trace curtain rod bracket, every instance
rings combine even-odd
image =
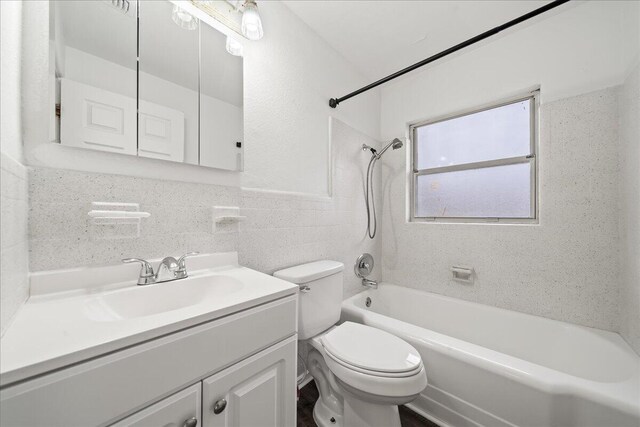
[[[331,98],[329,102],[329,105],[330,107],[335,109],[338,105],[339,103],[338,99],[334,98]]]

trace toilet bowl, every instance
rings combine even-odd
[[[400,421],[397,405],[408,403],[417,397],[427,384],[425,369],[419,353],[410,344],[387,332],[368,326],[351,322],[345,322],[338,325],[342,298],[342,264],[334,261],[319,261],[275,272],[274,276],[299,284],[302,290],[299,296],[299,339],[306,340],[310,347],[306,365],[318,388],[320,396],[314,407],[314,418],[318,426],[369,427],[373,426],[400,427]]]
[[[320,387],[320,398],[314,409],[314,419],[320,427],[341,425],[350,427],[371,426],[400,426],[397,406],[414,400],[427,384],[426,374],[421,358],[414,348],[402,340],[384,331],[352,322],[346,322],[308,340],[312,347],[311,354],[316,353],[323,358],[324,363],[316,366],[311,373],[317,383],[319,377],[324,377],[323,381],[332,389],[330,393]],[[342,407],[330,404],[336,395],[342,397]],[[329,396],[329,405],[325,400],[325,396]]]

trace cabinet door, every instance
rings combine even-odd
[[[113,427],[199,427],[201,424],[201,382],[186,389],[172,395],[128,417],[111,426]]]
[[[61,106],[62,104],[60,138],[63,145],[73,146],[132,155],[137,155],[136,130],[136,99],[66,79],[61,79]]]
[[[173,161],[180,162],[184,161],[184,114],[180,111],[142,100],[139,101],[138,134],[139,156]]]
[[[207,427],[283,427],[294,426],[296,421],[295,396],[295,370],[297,337],[294,336],[259,353],[203,381],[203,425]]]

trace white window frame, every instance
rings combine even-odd
[[[410,202],[409,209],[410,213],[409,218],[410,222],[442,223],[499,223],[522,224],[537,224],[539,219],[538,186],[538,161],[537,154],[538,150],[539,96],[539,89],[526,94],[506,99],[497,102],[436,118],[416,122],[409,125],[409,131],[411,147],[410,151],[409,174]],[[416,163],[417,155],[417,140],[416,136],[417,128],[493,109],[526,100],[530,100],[530,151],[529,155],[468,163],[456,165],[421,169],[417,169]],[[466,170],[474,170],[488,167],[517,164],[530,163],[531,175],[530,183],[531,207],[530,217],[525,218],[503,217],[421,217],[416,215],[416,198],[417,187],[416,183],[418,176],[430,174]]]

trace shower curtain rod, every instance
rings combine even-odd
[[[566,3],[571,0],[556,0],[552,2],[499,26],[487,31],[445,50],[440,52],[390,75],[385,77],[346,95],[340,98],[331,98],[329,104],[331,108],[335,108],[342,102],[405,74],[432,62],[444,57],[496,34],[502,31]]]

